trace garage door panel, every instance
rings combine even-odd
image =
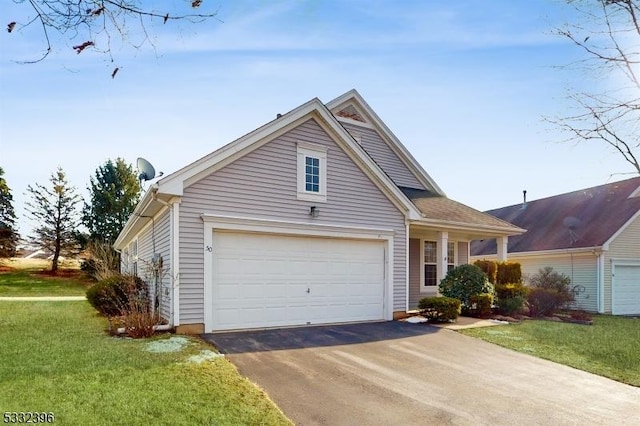
[[[384,242],[376,240],[371,241],[226,232],[214,232],[213,271],[213,309],[214,329],[254,328],[384,319]]]
[[[640,314],[640,265],[618,265],[614,265],[613,290],[613,302],[612,313],[616,315],[631,315]]]

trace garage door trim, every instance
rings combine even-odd
[[[614,315],[621,314],[616,311],[616,266],[635,266],[640,267],[640,259],[611,259],[611,285],[611,304],[612,314]]]
[[[384,287],[384,319],[389,320],[393,318],[393,247],[393,230],[361,227],[352,227],[337,225],[313,223],[293,222],[275,220],[205,214],[202,218],[204,222],[204,310],[205,332],[210,332],[214,329],[213,308],[213,255],[215,251],[213,245],[213,230],[219,230],[249,232],[295,236],[320,237],[326,237],[346,239],[376,240],[385,242],[385,269],[386,273]]]

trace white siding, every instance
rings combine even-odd
[[[341,123],[355,138],[360,140],[361,145],[378,165],[393,181],[396,185],[418,189],[425,189],[424,187],[396,154],[384,141],[375,130],[351,124]]]
[[[154,254],[161,255],[163,262],[163,266],[161,274],[161,287],[159,292],[161,305],[160,306],[160,313],[163,318],[169,319],[172,293],[171,290],[171,275],[170,234],[170,214],[168,208],[159,216],[154,219],[148,219],[151,223],[138,237],[138,275],[148,283],[151,295],[155,293],[155,276],[152,263]]]
[[[180,206],[180,323],[184,324],[204,322],[204,302],[203,293],[204,275],[203,258],[204,254],[203,225],[201,217],[203,213],[282,220],[390,229],[394,230],[394,285],[393,300],[394,310],[405,310],[406,296],[406,249],[404,216],[335,143],[313,119],[308,121],[185,189]],[[314,143],[327,146],[327,203],[319,203],[297,200],[296,173],[297,169],[296,146],[298,141]],[[319,209],[319,217],[311,219],[308,208],[315,204]]]
[[[635,260],[640,261],[640,217],[638,217],[617,237],[611,243],[609,247],[609,251],[605,252],[604,271],[604,282],[605,286],[604,299],[604,307],[606,313],[611,313],[612,309],[612,300],[611,296],[612,282],[612,259],[629,260]]]
[[[541,269],[548,266],[553,268],[557,272],[562,273],[570,277],[572,286],[579,286],[580,291],[576,297],[575,307],[593,312],[597,312],[597,257],[593,254],[583,254],[565,255],[542,258],[519,258],[514,254],[510,254],[508,260],[512,262],[519,262],[522,266],[522,271],[525,282],[534,274],[535,274]]]

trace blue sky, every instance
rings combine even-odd
[[[148,46],[136,51],[114,46],[115,63],[122,68],[114,80],[109,77],[114,65],[101,55],[88,50],[77,56],[68,41],[39,64],[23,65],[14,61],[36,57],[42,48],[40,35],[35,29],[9,34],[3,29],[0,42],[0,164],[13,194],[22,232],[30,228],[23,208],[27,184],[44,183],[59,165],[83,196],[94,170],[110,158],[122,157],[130,163],[144,156],[166,175],[315,97],[326,102],[355,87],[449,197],[481,210],[519,203],[526,188],[530,200],[630,177],[631,167],[602,145],[560,143],[565,137],[541,117],[567,114],[571,105],[565,100],[567,84],[594,84],[579,73],[555,67],[579,58],[577,50],[550,32],[573,17],[571,8],[562,0],[367,1],[223,1],[207,3],[219,8],[219,20],[196,25],[172,24],[153,26],[156,50]],[[5,23],[27,6],[2,2],[0,14]]]

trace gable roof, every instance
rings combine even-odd
[[[231,163],[310,119],[314,119],[334,140],[371,180],[410,221],[441,227],[451,227],[503,235],[513,235],[525,231],[501,221],[494,222],[484,214],[447,198],[444,193],[364,100],[356,90],[352,90],[325,105],[317,97],[265,124],[253,131],[161,179],[150,187],[130,217],[114,244],[115,249],[121,250],[139,233],[153,216],[159,213],[182,195],[185,188]],[[428,190],[424,192],[440,198],[436,200],[420,201],[425,193],[411,200],[408,194],[394,182],[342,125],[344,119],[369,126],[377,131],[410,171]]]
[[[354,89],[349,91],[327,103],[326,107],[333,112],[338,121],[342,121],[351,122],[357,125],[362,125],[366,123],[373,127],[380,135],[384,141],[418,180],[426,188],[439,195],[446,196],[444,192],[429,175],[401,142],[385,124],[359,93]]]
[[[157,213],[172,198],[181,196],[185,188],[292,129],[310,118],[314,118],[367,175],[408,218],[415,220],[421,218],[421,213],[353,138],[330,111],[318,98],[314,98],[253,131],[163,178],[151,186],[130,217],[114,244],[115,249],[122,249],[130,239],[140,231],[144,225],[140,219]]]
[[[604,247],[640,213],[640,177],[629,179],[528,202],[524,206],[520,204],[487,211],[491,215],[528,230],[526,234],[508,238],[508,253],[533,252],[552,250]],[[495,240],[485,240],[472,242],[471,254],[475,256],[496,254]]]
[[[450,224],[456,224],[463,227],[467,226],[505,233],[512,235],[525,232],[525,230],[485,213],[479,211],[441,195],[429,191],[410,188],[399,187],[424,215],[424,221],[439,222]]]

